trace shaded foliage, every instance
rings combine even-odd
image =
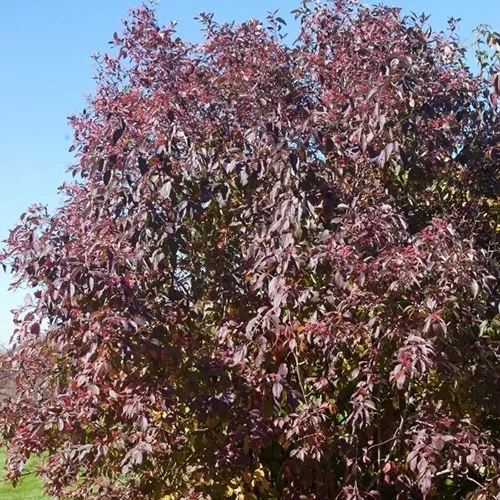
[[[173,27],[160,27],[150,7],[135,9],[113,40],[114,53],[98,57],[97,89],[86,111],[72,118],[78,162],[71,168],[79,181],[62,188],[68,199],[54,214],[33,206],[10,233],[4,258],[17,277],[13,286],[28,285],[36,290],[16,314],[15,349],[8,365],[18,378],[19,392],[0,415],[0,429],[8,445],[10,478],[15,481],[29,455],[48,453],[43,470],[47,491],[56,498],[86,499],[191,498],[482,498],[499,493],[500,401],[497,395],[500,380],[498,263],[500,126],[495,102],[500,92],[498,75],[474,76],[469,70],[452,21],[449,34],[431,32],[425,19],[402,17],[398,8],[362,7],[347,0],[312,6],[306,2],[295,12],[302,30],[291,48],[281,38],[282,19],[271,16],[265,24],[218,25],[210,15],[201,15],[206,37],[200,46],[178,39]],[[491,38],[483,70],[492,72],[495,43]]]

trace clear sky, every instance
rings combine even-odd
[[[5,239],[10,229],[27,206],[35,202],[47,204],[53,208],[58,204],[57,188],[66,178],[65,171],[71,161],[68,149],[71,144],[72,133],[67,124],[67,116],[82,109],[84,105],[84,94],[92,90],[93,65],[89,55],[105,50],[113,32],[120,28],[120,20],[125,17],[128,9],[139,4],[141,0],[4,0],[0,21],[0,240]],[[192,19],[200,12],[214,12],[218,21],[243,20],[251,17],[264,18],[268,10],[280,9],[281,13],[287,13],[299,4],[299,0],[163,0],[157,5],[161,22],[178,21],[180,35],[194,41],[200,38],[199,25]],[[431,24],[437,28],[443,28],[449,16],[462,18],[461,31],[463,39],[470,42],[472,29],[483,21],[500,29],[500,0],[394,0],[386,2],[419,13],[424,11],[432,15]],[[0,271],[0,344],[6,344],[11,334],[12,326],[10,310],[22,301],[24,293],[7,292],[9,278]]]

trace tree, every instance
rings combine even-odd
[[[12,379],[12,377],[8,370],[3,370],[2,366],[4,358],[6,358],[8,354],[8,350],[0,345],[0,408],[4,401],[9,399],[13,394],[14,387],[15,385]]]
[[[70,119],[75,131],[75,182],[62,187],[67,199],[54,214],[32,206],[10,234],[3,260],[16,275],[13,287],[28,286],[35,290],[16,315],[15,348],[7,364],[18,380],[18,392],[0,415],[0,428],[8,448],[9,478],[16,482],[29,455],[45,454],[43,470],[47,492],[57,498],[83,499],[238,498],[486,498],[499,492],[500,467],[499,233],[500,129],[496,105],[500,82],[494,72],[492,82],[470,72],[452,20],[447,34],[430,31],[425,18],[403,17],[396,8],[359,6],[356,1],[340,0],[322,5],[304,3],[295,13],[302,27],[295,45],[283,42],[280,17],[219,26],[210,15],[201,15],[206,40],[197,46],[178,39],[173,26],[159,27],[151,7],[133,10],[121,33],[113,35],[113,53],[98,56],[97,88],[86,110]],[[490,36],[483,70],[493,72],[494,41]]]

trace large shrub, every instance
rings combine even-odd
[[[220,26],[208,15],[201,16],[206,36],[198,46],[178,39],[173,27],[160,27],[150,7],[135,9],[113,41],[114,53],[98,57],[97,88],[85,112],[72,118],[77,162],[72,169],[79,182],[65,186],[66,202],[54,214],[33,206],[9,236],[4,259],[16,275],[14,286],[28,285],[36,290],[16,316],[15,349],[8,365],[18,375],[18,393],[0,415],[0,429],[8,445],[10,478],[16,480],[30,454],[47,454],[43,472],[48,492],[56,498],[86,499],[235,498],[486,498],[500,492],[500,379],[498,262],[500,129],[496,106],[500,80],[486,81],[470,72],[453,27],[448,35],[427,30],[424,19],[403,18],[398,9],[360,6],[348,0],[313,6],[306,3],[296,11],[302,29],[294,46],[281,38],[282,18]]]

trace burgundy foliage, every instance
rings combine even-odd
[[[16,275],[14,287],[29,286],[35,290],[16,315],[15,348],[6,366],[17,376],[19,390],[0,415],[0,429],[7,444],[9,477],[16,482],[29,455],[45,454],[43,469],[47,492],[55,498],[121,500],[180,498],[337,498],[352,499],[487,498],[500,492],[500,318],[499,314],[500,124],[496,108],[500,79],[494,71],[491,81],[471,73],[451,22],[449,34],[432,32],[422,19],[403,17],[397,8],[359,6],[351,0],[312,6],[306,2],[295,13],[302,27],[296,44],[286,44],[281,35],[282,18],[218,26],[209,15],[201,15],[206,37],[201,45],[190,44],[178,38],[173,27],[160,27],[150,7],[135,9],[113,40],[113,54],[98,57],[97,89],[86,111],[71,119],[75,132],[75,183],[62,187],[67,200],[54,214],[33,206],[11,232],[3,259]],[[483,57],[483,70],[495,71]]]

